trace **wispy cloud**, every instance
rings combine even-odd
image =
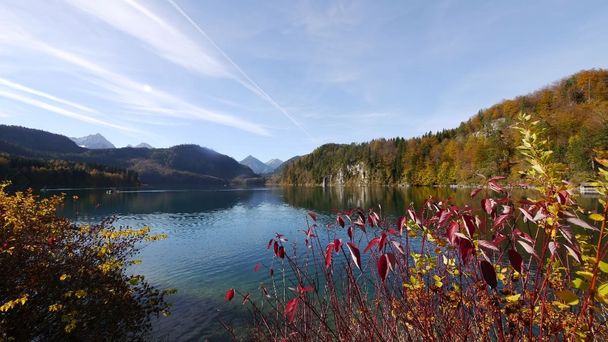
[[[87,123],[109,127],[126,131],[136,132],[137,130],[95,118],[63,108],[20,94],[13,92],[2,90],[0,88],[0,96],[11,100],[16,101],[32,106],[51,112]]]
[[[279,104],[246,73],[221,47],[219,47],[211,37],[173,0],[167,0],[197,31],[221,54],[228,63],[238,71],[238,73],[244,80],[239,79],[239,82],[248,89],[252,91],[258,96],[269,103],[286,117],[313,141],[316,141],[312,136],[295,117]]]
[[[74,108],[83,111],[93,113],[97,113],[97,111],[93,109],[83,105],[57,97],[47,93],[19,84],[3,78],[0,78],[0,85],[4,85],[13,89],[31,94],[51,100]]]
[[[208,76],[219,77],[231,77],[231,73],[226,68],[213,54],[213,52],[184,35],[175,27],[143,6],[133,1],[111,0],[98,1],[80,0],[67,0],[70,4],[92,15],[119,30],[130,35],[135,38],[146,43],[156,54],[188,69]]]
[[[102,20],[113,27],[147,44],[155,54],[189,70],[205,76],[232,79],[236,81],[275,108],[312,139],[313,138],[297,119],[264,90],[209,37],[196,22],[173,1],[168,1],[205,39],[209,46],[203,44],[190,38],[173,25],[150,9],[135,1],[118,1],[112,0],[100,2],[94,2],[83,0],[69,0],[70,4]],[[269,135],[269,133],[250,125],[243,125],[242,120],[224,115],[217,115],[213,112],[199,109],[195,111],[196,116],[205,116],[213,121],[231,125],[237,125],[241,128],[258,134]],[[192,114],[192,110],[187,111]]]
[[[13,25],[5,25],[7,29],[0,39],[5,46],[9,45],[48,56],[80,69],[78,77],[104,90],[108,95],[105,99],[115,102],[119,101],[124,110],[137,110],[143,116],[158,114],[167,117],[207,121],[231,127],[262,136],[270,136],[270,132],[264,127],[232,115],[195,105],[169,93],[156,89],[146,89],[146,84],[135,80],[98,63],[86,57],[50,44],[41,40],[25,28],[19,26],[18,22]],[[84,112],[97,113],[94,109],[6,80],[0,83],[15,90],[18,90],[66,105]],[[86,120],[84,116],[71,111],[67,111],[55,106],[45,106],[40,102],[30,102],[31,106],[35,104],[38,108],[50,110],[56,113],[82,120]],[[21,95],[18,99],[26,99]],[[18,100],[12,95],[12,100]],[[89,123],[96,122],[88,119]],[[104,96],[101,92],[97,96]]]

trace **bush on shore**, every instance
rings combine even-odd
[[[484,186],[471,192],[471,204],[460,207],[447,200],[429,198],[421,208],[405,208],[405,215],[392,221],[382,215],[381,208],[366,209],[356,208],[337,213],[334,223],[327,225],[317,221],[317,215],[312,211],[302,244],[290,242],[279,233],[269,241],[267,246],[273,256],[271,263],[265,265],[269,273],[269,283],[260,285],[259,297],[230,288],[225,296],[228,301],[236,297],[251,308],[252,316],[248,339],[271,341],[328,340],[360,341],[441,340],[453,341],[477,340],[608,340],[608,265],[605,261],[608,250],[606,224],[608,188],[608,161],[598,152],[599,173],[595,183],[600,193],[599,213],[578,206],[571,184],[561,181],[563,166],[553,162],[540,126],[528,115],[520,114],[517,128],[522,137],[523,174],[526,184],[534,186],[530,198],[517,199],[512,196],[502,177],[487,178]],[[237,339],[236,333],[227,325],[228,332]]]
[[[150,317],[163,313],[167,314],[169,306],[164,297],[169,292],[158,290],[145,281],[143,276],[129,274],[126,268],[141,261],[134,259],[143,242],[160,239],[164,236],[150,234],[150,228],[133,229],[126,227],[116,228],[110,219],[95,225],[75,225],[68,220],[57,216],[56,210],[64,200],[59,196],[41,199],[32,194],[31,190],[9,194],[5,190],[6,184],[2,184],[0,191],[0,341],[53,340],[112,340],[143,339],[150,326]]]

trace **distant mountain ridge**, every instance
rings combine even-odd
[[[265,163],[256,158],[251,155],[247,156],[247,157],[240,161],[241,164],[247,166],[256,173],[262,175],[271,173],[275,171],[283,162],[278,159],[272,159]]]
[[[112,149],[116,147],[103,136],[98,133],[79,138],[71,137],[70,139],[75,142],[78,146],[90,149]]]
[[[39,130],[15,126],[0,125],[0,152],[13,156],[41,160],[62,160],[80,163],[95,164],[137,172],[141,183],[156,186],[162,185],[179,186],[212,186],[216,187],[256,182],[257,176],[250,168],[240,164],[230,157],[197,145],[180,145],[169,148],[156,149],[142,148],[87,149],[80,147],[67,137]]]

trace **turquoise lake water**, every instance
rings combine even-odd
[[[237,327],[241,327],[249,315],[239,302],[225,303],[224,296],[227,289],[232,287],[257,294],[260,282],[268,281],[267,267],[272,259],[272,253],[266,249],[266,244],[278,231],[292,241],[301,241],[305,238],[302,231],[307,225],[307,211],[317,212],[319,223],[334,223],[335,219],[332,209],[381,207],[384,215],[388,217],[402,216],[411,202],[418,208],[430,195],[440,198],[450,198],[457,204],[470,203],[469,189],[425,188],[264,188],[258,189],[210,191],[178,190],[124,191],[108,194],[103,191],[67,191],[66,204],[60,213],[79,222],[98,222],[109,216],[116,216],[116,225],[127,225],[132,227],[151,226],[154,233],[167,233],[168,239],[146,245],[140,256],[144,262],[134,268],[134,272],[145,275],[146,279],[160,288],[175,288],[179,291],[168,299],[173,304],[171,316],[155,320],[152,336],[154,340],[180,341],[225,340],[227,336],[218,320],[228,322]],[[584,198],[580,201],[587,206],[596,206],[594,199]],[[253,272],[257,262],[263,265],[259,272]],[[73,200],[72,195],[78,195],[78,200]]]

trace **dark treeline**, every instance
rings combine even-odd
[[[329,144],[321,146],[310,154],[291,162],[283,168],[278,181],[285,184],[320,184],[325,177],[333,183],[352,184],[369,183],[427,185],[465,183],[479,183],[481,179],[477,175],[506,175],[512,180],[519,179],[516,148],[522,140],[511,127],[519,112],[526,112],[542,122],[550,141],[549,148],[553,150],[556,160],[564,164],[571,180],[582,181],[591,176],[595,167],[593,163],[594,148],[608,150],[608,70],[600,69],[580,72],[531,94],[504,101],[484,110],[454,129],[449,129],[409,139],[399,138],[374,140],[366,143],[345,145]]]
[[[13,186],[18,188],[31,187],[37,188],[52,187],[133,187],[139,184],[137,173],[129,170],[104,166],[97,164],[70,162],[62,160],[42,160],[18,157],[5,154],[0,154],[0,180],[10,180]]]

